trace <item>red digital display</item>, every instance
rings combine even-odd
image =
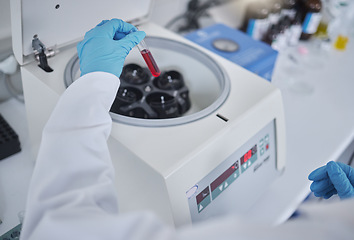
[[[216,179],[210,184],[211,190],[212,191],[213,191],[221,184],[230,176],[240,167],[237,166],[239,166],[238,162],[236,162],[223,173]]]
[[[257,153],[257,145],[256,145],[253,147],[248,151],[240,158],[241,162],[241,165],[247,162],[251,157]]]

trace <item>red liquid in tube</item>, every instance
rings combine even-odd
[[[151,73],[154,77],[158,77],[159,76],[161,72],[156,63],[149,49],[144,40],[141,40],[140,43],[137,44],[137,48],[138,48],[146,63]],[[135,32],[139,30],[137,28],[133,28],[130,32]]]
[[[141,52],[142,55],[151,73],[154,77],[158,77],[160,74],[161,73],[151,53],[148,49],[143,49]]]

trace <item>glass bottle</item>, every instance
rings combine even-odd
[[[268,30],[263,39],[263,43],[264,42],[268,44],[273,47],[273,48],[277,50],[275,46],[276,46],[277,42],[278,34],[279,34],[279,30],[277,26],[278,25],[273,24]]]
[[[269,14],[269,10],[266,4],[257,2],[253,2],[248,4],[243,24],[241,29],[254,39],[259,40],[261,40],[264,36],[269,27],[269,22],[268,18]]]
[[[290,27],[290,36],[288,40],[288,45],[291,46],[296,46],[299,42],[302,31],[302,28],[301,19],[300,15],[296,15]]]
[[[288,43],[291,36],[291,29],[292,21],[289,16],[284,16],[281,20],[281,21],[284,26],[284,34],[286,39],[285,42],[285,47],[288,47]]]
[[[321,18],[321,13],[322,5],[321,0],[300,0],[299,5],[299,10],[302,17],[302,33],[300,39],[302,40],[306,40],[310,39],[312,35],[316,32],[320,22]]]
[[[282,17],[287,16],[292,20],[294,20],[296,15],[296,8],[297,0],[282,0],[282,6],[281,15]]]
[[[278,23],[281,17],[281,15],[282,5],[280,0],[268,0],[269,2],[269,17],[268,15],[269,23],[270,25]]]
[[[285,23],[284,21],[280,21],[278,25],[279,32],[277,40],[276,48],[274,48],[280,52],[287,48],[287,39],[288,27]]]

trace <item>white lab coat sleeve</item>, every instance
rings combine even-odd
[[[116,192],[114,185],[114,169],[112,165],[107,145],[107,141],[111,128],[111,119],[109,111],[119,85],[119,79],[112,74],[96,72],[85,75],[73,83],[61,97],[44,130],[40,150],[30,185],[25,216],[21,236],[21,240],[58,240],[69,239],[96,240],[100,239],[111,240],[168,240],[177,239],[190,240],[201,239],[205,240],[218,239],[226,240],[231,239],[273,239],[353,239],[354,233],[354,199],[332,204],[320,204],[314,207],[303,207],[299,218],[276,227],[265,224],[259,224],[249,219],[232,216],[214,220],[175,230],[160,222],[153,214],[146,212],[140,212],[125,214],[119,214]]]
[[[109,111],[120,83],[117,77],[109,73],[95,72],[83,76],[77,80],[63,93],[51,115],[43,131],[41,144],[30,185],[21,239],[39,240],[80,239],[86,240],[95,239],[167,239],[172,230],[164,226],[150,213],[119,215],[116,192],[114,185],[114,170],[107,145],[107,140],[110,133],[112,122]],[[136,226],[140,226],[140,231],[136,231]]]

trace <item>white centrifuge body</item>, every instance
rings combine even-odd
[[[167,223],[177,226],[197,222],[216,216],[230,214],[245,214],[258,201],[271,183],[279,177],[285,166],[285,126],[281,92],[266,80],[203,48],[174,33],[148,21],[147,17],[151,2],[139,0],[129,1],[120,1],[106,0],[106,4],[81,1],[63,1],[55,4],[46,1],[12,0],[13,43],[16,57],[21,67],[29,131],[34,154],[38,151],[43,128],[59,98],[66,88],[78,75],[76,56],[76,44],[83,36],[86,31],[93,27],[103,19],[120,18],[138,25],[140,30],[144,30],[147,34],[146,40],[154,56],[162,71],[177,70],[183,74],[185,83],[189,88],[191,108],[184,116],[173,119],[137,119],[112,113],[113,123],[112,130],[108,143],[116,173],[116,185],[120,210],[122,212],[150,209],[160,216]],[[55,71],[47,72],[40,68],[31,47],[34,36],[47,46],[48,65]],[[127,57],[126,63],[137,63],[144,67],[143,59],[136,48]]]

